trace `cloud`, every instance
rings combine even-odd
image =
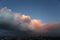
[[[25,31],[27,34],[33,34],[34,36],[34,34],[46,36],[48,35],[49,36],[60,36],[60,30],[59,32],[60,28],[60,23],[56,22],[53,22],[45,24],[42,23],[42,20],[36,19],[31,19],[31,17],[30,16],[19,13],[14,12],[10,9],[8,9],[7,7],[1,8],[0,11],[0,29],[8,30],[15,31],[20,31],[20,34],[22,30],[23,35]]]
[[[60,30],[59,32],[60,28],[60,23],[56,22],[51,22],[53,23],[49,23],[45,25],[44,24],[45,30],[46,35],[44,36],[48,35],[47,36],[57,37],[60,37]]]
[[[28,33],[31,31],[35,32],[33,31],[37,28],[35,27],[32,28],[33,22],[31,21],[33,21],[30,17],[30,16],[19,13],[12,12],[12,10],[7,8],[8,7],[3,7],[5,8],[1,8],[0,11],[0,29],[7,30],[9,30],[14,31],[12,30],[16,31],[17,30],[21,32],[21,31],[25,31]],[[35,25],[37,26],[36,22]],[[35,21],[38,22],[38,20]],[[32,22],[32,26],[31,24]],[[29,32],[27,32],[27,31],[28,31]]]

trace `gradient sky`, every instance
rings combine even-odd
[[[11,9],[12,9],[12,11],[24,14],[31,16],[31,18],[36,19],[40,19],[44,22],[42,23],[55,22],[60,22],[60,1],[58,0],[1,0],[0,3],[0,8],[2,8],[6,6],[7,7]]]

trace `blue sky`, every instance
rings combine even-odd
[[[43,23],[54,22],[60,22],[60,1],[58,0],[1,0],[0,3],[0,8],[2,8],[6,6],[7,7],[11,9],[12,9],[12,11],[24,14],[31,16],[31,18],[35,19],[39,19],[43,21]]]

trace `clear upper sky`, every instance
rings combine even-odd
[[[12,9],[12,11],[25,14],[30,16],[34,19],[41,19],[44,23],[51,22],[56,22],[54,21],[60,22],[60,0],[1,0],[0,3],[0,8],[3,8],[5,6],[11,9]]]

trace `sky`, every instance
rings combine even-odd
[[[11,9],[12,9],[12,11],[23,14],[31,16],[32,19],[39,19],[43,21],[43,23],[56,22],[60,22],[60,1],[58,0],[1,0],[0,3],[0,8],[2,8],[6,6],[7,7]]]

